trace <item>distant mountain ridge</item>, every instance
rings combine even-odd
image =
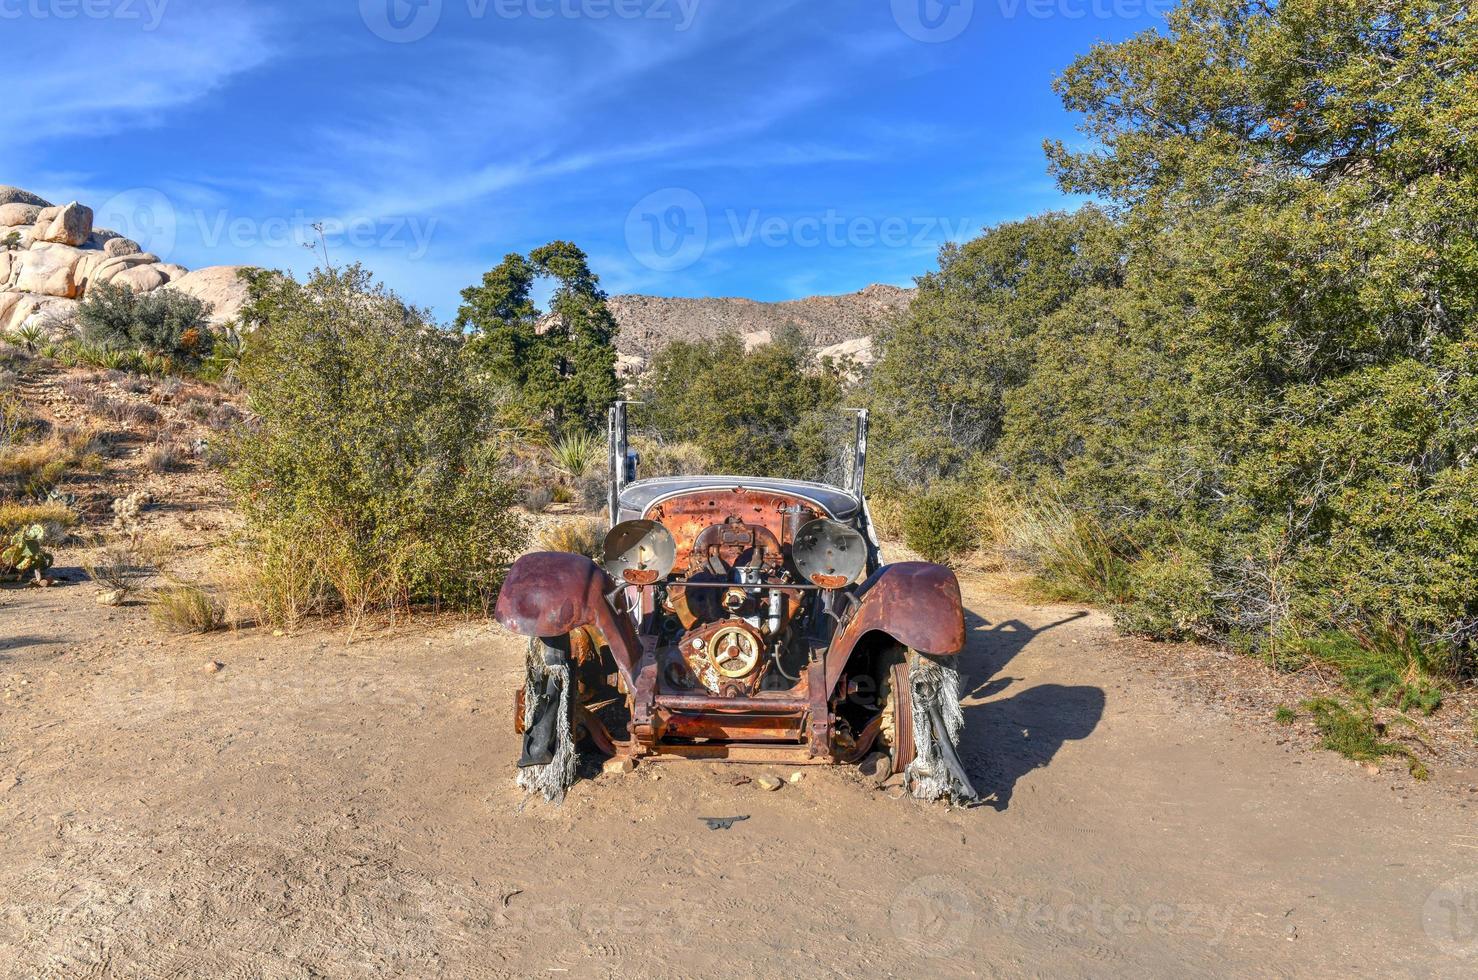
[[[730,333],[748,337],[752,342],[768,339],[790,325],[796,327],[819,349],[873,335],[886,319],[907,308],[916,290],[876,283],[852,294],[810,297],[782,302],[763,302],[738,298],[679,298],[629,294],[610,297],[609,305],[621,328],[617,344],[623,356],[645,360],[672,340],[706,338]]]

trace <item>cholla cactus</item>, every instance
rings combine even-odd
[[[150,494],[144,490],[137,490],[125,497],[114,499],[112,506],[114,516],[113,527],[115,531],[127,533],[135,530],[138,518],[143,507],[152,501]]]

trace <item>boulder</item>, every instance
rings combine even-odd
[[[195,270],[177,279],[172,280],[167,288],[180,291],[211,305],[210,322],[218,326],[234,319],[249,299],[247,284],[237,275],[243,266],[214,266]]]
[[[110,282],[121,273],[138,266],[150,264],[156,260],[145,252],[119,256],[107,256],[105,251],[104,256],[96,265],[92,266],[88,278],[90,285]]]
[[[872,337],[859,337],[819,349],[816,353],[817,358],[828,358],[838,362],[849,359],[855,365],[861,367],[871,366],[876,360]]]
[[[93,210],[74,201],[60,208],[44,209],[38,217],[35,227],[37,240],[63,244],[76,247],[87,242],[93,227]],[[48,220],[48,214],[51,210],[55,212]]]
[[[759,347],[772,343],[773,339],[771,332],[768,330],[760,330],[743,334],[742,338],[746,352],[750,352]]]
[[[15,308],[23,299],[23,294],[12,291],[2,291],[0,295],[0,332],[8,330],[10,318]]]
[[[106,255],[114,257],[140,254],[142,250],[138,243],[126,237],[116,236],[103,241],[102,248]]]
[[[31,226],[35,224],[40,214],[42,209],[35,205],[23,203],[0,204],[0,226]]]
[[[644,373],[649,365],[647,359],[639,355],[629,354],[618,354],[617,358],[616,371],[618,377],[635,377]]]
[[[158,264],[151,263],[133,266],[114,275],[110,281],[116,286],[127,286],[137,293],[150,292],[166,284],[170,280]]]
[[[45,331],[48,339],[57,339],[70,331],[72,319],[77,304],[74,300],[19,292],[0,293],[0,331],[13,331],[29,323],[40,325]]]
[[[30,205],[42,208],[51,207],[50,202],[36,195],[16,187],[5,185],[0,185],[0,205],[15,203]]]
[[[16,260],[20,268],[13,288],[19,291],[64,298],[75,298],[80,291],[75,271],[85,253],[80,249],[64,245],[51,244],[38,246],[24,253],[19,253]]]
[[[169,263],[159,263],[158,267],[161,272],[165,274],[168,280],[171,281],[181,278],[189,273],[189,270],[181,265]]]

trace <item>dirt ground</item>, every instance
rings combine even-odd
[[[1169,661],[1115,635],[1103,614],[1007,600],[984,579],[966,578],[969,625],[966,761],[987,804],[962,812],[873,788],[851,770],[814,767],[775,793],[734,779],[777,770],[699,763],[645,764],[629,775],[595,775],[578,783],[562,808],[524,799],[512,782],[511,693],[520,674],[520,641],[483,622],[421,622],[391,634],[272,636],[259,630],[183,640],[158,633],[142,607],[99,608],[89,583],[0,593],[0,973],[7,977],[696,976],[1243,974],[1474,976],[1478,955],[1478,773],[1446,766],[1418,785],[1395,763],[1376,773],[1309,746],[1306,736],[1212,697],[1190,697]],[[700,817],[748,815],[730,830],[709,830]]]

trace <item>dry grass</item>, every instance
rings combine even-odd
[[[177,443],[164,441],[160,441],[149,447],[143,454],[143,462],[146,469],[154,474],[165,474],[177,471],[184,466],[184,457]]]
[[[91,432],[57,431],[37,442],[17,444],[0,447],[0,494],[16,497],[30,497],[41,496],[74,469],[95,473],[103,467],[103,461]]]
[[[631,448],[640,455],[639,474],[643,479],[653,477],[701,475],[712,471],[712,461],[701,447],[692,442],[664,442],[648,437],[637,436],[631,440]]]
[[[161,539],[147,536],[135,531],[110,535],[100,540],[90,555],[82,561],[83,570],[91,579],[107,591],[116,592],[119,602],[138,591],[144,582],[156,574],[170,552],[170,545]]]
[[[173,585],[154,591],[150,597],[151,615],[156,623],[171,632],[185,634],[199,634],[208,633],[221,628],[225,621],[225,606],[211,591],[194,585]]]
[[[46,542],[58,543],[71,528],[75,527],[79,519],[77,514],[64,504],[57,502],[30,504],[10,502],[0,502],[0,538],[7,539],[17,531],[35,524],[41,524],[46,532]]]
[[[606,529],[604,521],[593,518],[585,518],[552,524],[540,534],[539,543],[543,550],[584,555],[597,560],[602,556]]]

